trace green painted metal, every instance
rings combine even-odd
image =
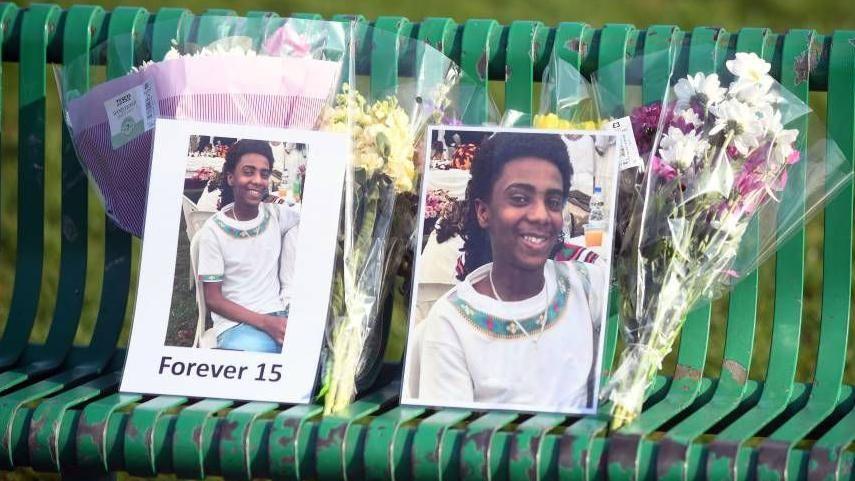
[[[561,424],[565,420],[565,416],[553,414],[543,414],[534,416],[519,425],[510,439],[508,461],[508,471],[510,479],[529,479],[534,480],[543,478],[549,470],[551,463],[544,463],[543,449],[545,436],[548,432]]]
[[[522,127],[531,125],[535,92],[535,65],[541,63],[546,53],[546,41],[548,34],[548,30],[541,22],[523,21],[513,21],[509,27],[507,45],[505,53],[505,112],[514,111],[518,113],[518,117],[514,121],[513,126]]]
[[[259,450],[257,446],[252,446],[250,434],[256,420],[260,417],[275,410],[277,406],[275,403],[252,402],[239,407],[228,413],[220,423],[218,432],[220,468],[224,478],[248,481],[257,476],[262,476],[253,467],[258,465],[257,458],[267,453],[263,450]]]
[[[418,39],[424,41],[439,51],[447,55],[453,55],[453,49],[457,25],[453,19],[447,18],[432,17],[430,18],[425,18],[420,24],[417,36]]]
[[[124,435],[125,420],[124,416],[116,412],[142,399],[140,395],[132,394],[120,394],[116,393],[94,402],[83,408],[76,429],[76,460],[79,466],[85,469],[92,469],[96,468],[103,473],[108,473],[117,469],[123,465],[120,438]]]
[[[784,468],[771,463],[781,456],[776,454],[786,445],[787,452],[799,440],[807,435],[834,410],[841,396],[843,372],[846,362],[846,343],[850,319],[852,262],[851,250],[846,247],[852,245],[852,193],[850,188],[826,208],[825,215],[823,301],[821,316],[820,339],[813,387],[807,404],[770,435],[759,448],[758,469],[761,479],[773,479],[787,472],[791,477],[799,474],[800,467],[788,462]],[[829,122],[839,122],[848,128],[841,145],[852,151],[853,113],[829,108]],[[799,52],[787,52],[785,48],[784,62],[792,62],[795,66],[807,56],[818,55],[818,49],[808,42]],[[783,75],[787,87],[790,83],[807,87],[809,83],[803,72],[794,67],[795,73],[789,70]],[[803,32],[812,39],[813,32]],[[801,33],[791,32],[788,37]],[[834,179],[829,179],[830,186]]]
[[[444,409],[422,420],[417,427],[414,436],[410,455],[413,480],[418,481],[441,480],[454,480],[458,479],[457,465],[458,461],[457,455],[460,433],[455,427],[471,415],[468,411],[448,409]]]
[[[744,445],[745,441],[787,408],[796,387],[793,383],[798,351],[799,334],[801,325],[804,271],[804,231],[800,230],[779,249],[776,264],[775,314],[773,329],[772,346],[764,390],[757,405],[736,421],[725,428],[711,444],[707,468],[708,475],[719,475],[731,473],[739,479],[747,478],[751,469],[751,450]],[[812,38],[810,33],[794,31],[785,37],[782,56],[792,59],[809,47]],[[783,84],[801,98],[807,101],[808,87],[807,81],[797,86],[792,72],[783,68],[789,72],[781,79]],[[804,190],[804,173],[802,164],[791,172],[788,188]],[[798,207],[798,196],[791,196],[795,204],[789,207]],[[798,128],[808,127],[805,123]]]
[[[364,436],[363,427],[359,422],[393,401],[400,391],[400,385],[396,383],[386,385],[363,398],[357,400],[339,413],[322,418],[319,422],[317,436],[315,441],[316,463],[316,472],[319,480],[330,480],[347,479],[346,474],[360,467],[356,463],[361,464],[361,456],[358,460],[353,452],[354,440],[358,445],[360,433]],[[346,445],[346,441],[351,441],[350,446]]]
[[[126,307],[131,290],[131,272],[132,250],[131,236],[117,227],[108,217],[105,221],[104,254],[104,271],[99,308],[92,339],[88,347],[82,350],[73,352],[68,364],[74,366],[74,370],[79,371],[88,369],[101,370],[113,360],[125,316]],[[126,74],[129,68],[142,62],[142,44],[149,14],[143,9],[127,7],[118,7],[110,13],[107,29],[108,37],[117,44],[108,49],[106,64],[107,77],[111,79]]]
[[[232,405],[233,401],[214,399],[205,399],[185,408],[177,415],[172,443],[172,453],[173,465],[176,475],[182,478],[195,479],[203,479],[206,474],[206,459],[210,460],[212,454],[214,428],[217,422],[216,414]]]
[[[842,385],[850,306],[852,193],[850,188],[826,210],[822,332],[814,385],[793,384],[801,316],[804,238],[801,232],[785,246],[777,261],[775,324],[766,383],[744,382],[744,367],[750,364],[757,295],[757,276],[747,278],[731,297],[721,379],[701,379],[707,348],[709,310],[690,317],[680,346],[678,380],[658,377],[639,421],[620,433],[607,433],[604,414],[576,420],[560,435],[551,432],[564,421],[562,416],[536,415],[515,426],[515,413],[474,415],[462,410],[441,410],[426,416],[423,408],[391,407],[399,387],[390,384],[358,401],[353,410],[336,417],[319,418],[319,406],[298,406],[273,415],[273,404],[249,403],[220,417],[229,401],[204,400],[182,407],[186,400],[161,396],[135,407],[141,396],[112,393],[123,355],[115,347],[130,289],[131,237],[108,227],[104,284],[95,337],[90,345],[67,352],[79,312],[73,287],[82,265],[61,259],[60,296],[46,346],[25,346],[30,327],[25,324],[19,352],[0,351],[0,385],[0,466],[6,469],[25,464],[71,476],[80,472],[101,473],[124,470],[140,474],[171,471],[192,479],[218,473],[237,480],[268,476],[277,479],[471,479],[487,473],[494,479],[599,479],[623,463],[615,478],[752,477],[852,477],[853,454],[844,450],[853,440],[852,387]],[[481,89],[466,120],[479,123],[488,117],[487,81],[505,78],[506,106],[531,114],[534,87],[550,50],[589,72],[610,61],[624,62],[639,52],[634,42],[643,42],[645,52],[656,49],[676,53],[684,35],[672,26],[651,27],[644,35],[615,24],[598,31],[581,24],[561,24],[553,32],[535,22],[515,22],[505,29],[493,20],[469,21],[460,28],[450,19],[430,19],[417,26],[393,17],[377,21],[377,27],[420,37],[462,61],[470,86]],[[97,8],[75,7],[54,19],[63,41],[36,38],[54,33],[39,27],[39,16],[56,8],[34,5],[19,14],[8,4],[0,4],[0,26],[20,57],[23,80],[43,74],[49,54],[64,62],[89,50],[104,20],[110,40],[123,36],[133,40],[106,60],[111,78],[151,56],[161,59],[172,39],[189,34],[194,17],[183,9],[161,9],[150,26],[144,9],[119,8],[104,17]],[[745,29],[734,40],[714,29],[692,31],[691,52],[684,51],[689,70],[721,71],[725,49],[760,51],[780,65],[781,81],[792,90],[806,96],[809,86],[795,67],[802,52],[815,52],[820,61],[810,80],[815,89],[829,89],[829,131],[849,157],[853,152],[853,33],[840,31],[830,38],[812,37],[814,49],[804,48],[805,32],[794,31],[781,39],[763,29]],[[407,76],[406,53],[391,43],[374,47],[389,53],[381,62],[362,62],[358,67],[380,88],[394,88],[399,74]],[[643,102],[658,98],[666,81],[667,64],[645,62],[641,80]],[[63,192],[63,214],[86,226],[85,199],[69,185]],[[198,21],[209,39],[234,30],[234,20],[218,21],[210,13]],[[63,163],[65,187],[75,175],[76,162],[65,139]],[[626,107],[625,83],[638,81],[632,74],[611,82],[621,101],[611,106]],[[22,132],[44,128],[44,119],[22,110]],[[763,427],[779,425],[757,449],[743,445]],[[809,452],[799,443],[811,430],[822,436]],[[63,254],[75,252],[76,241],[63,230]],[[708,446],[701,441],[714,424],[725,426]],[[69,369],[22,388],[23,381],[59,369]],[[11,36],[6,20],[17,21],[16,35],[34,35],[21,42]],[[534,37],[554,42],[532,56]],[[88,85],[87,68],[74,77],[83,90]],[[254,12],[251,20],[270,26],[266,12]],[[27,262],[42,265],[40,247],[18,253],[40,252]],[[662,439],[647,436],[665,425],[669,428]],[[44,58],[23,55],[43,47]],[[19,162],[33,157],[33,151],[20,153]],[[609,369],[614,354],[608,352],[603,364]],[[760,467],[774,469],[755,473],[754,455]],[[12,339],[8,328],[0,345]],[[233,436],[223,438],[224,426]]]
[[[517,419],[519,415],[515,413],[503,412],[489,412],[479,417],[468,424],[464,430],[460,448],[460,459],[459,472],[461,481],[471,481],[485,479],[495,479],[503,474],[502,466],[506,461],[507,449],[505,440],[499,438],[499,431]]]
[[[364,472],[364,480],[383,480],[390,479],[403,480],[409,478],[409,451],[405,449],[406,443],[401,438],[411,434],[410,430],[402,429],[402,425],[411,422],[426,411],[423,407],[397,407],[375,418],[370,424],[366,434],[363,458]]]
[[[406,60],[405,52],[401,52],[402,43],[397,36],[408,37],[412,31],[413,25],[404,17],[380,17],[375,21],[372,39],[371,59],[370,94],[372,99],[382,99],[396,94],[398,87],[399,63]]]
[[[68,141],[68,134],[63,124],[63,143],[62,180],[63,184],[62,193],[63,219],[67,219],[69,229],[63,232],[60,263],[60,277],[56,303],[67,307],[55,310],[48,337],[44,345],[28,346],[18,367],[0,373],[0,392],[7,390],[33,376],[48,372],[61,364],[71,347],[79,319],[83,298],[83,290],[80,286],[86,283],[86,237],[80,234],[86,227],[86,179]],[[74,45],[64,53],[66,59],[78,59],[88,48],[90,37],[86,11],[91,11],[93,16],[103,16],[103,11],[95,7],[79,8],[70,9],[67,15],[63,43],[64,47],[68,47],[69,31],[76,31],[77,38]],[[17,11],[13,5],[5,4],[0,9],[0,25],[5,39]],[[98,28],[99,22],[94,22],[91,28]],[[69,82],[76,82],[79,78],[69,78]],[[79,72],[79,76],[86,75],[86,72]]]
[[[44,197],[41,189],[24,188],[23,186],[44,186],[45,150],[45,106],[47,63],[47,48],[57,31],[61,9],[52,5],[33,5],[22,14],[19,48],[19,101],[18,196],[17,201],[18,219],[44,219]],[[19,221],[17,225],[17,252],[14,281],[6,328],[0,341],[0,366],[6,367],[14,364],[25,350],[36,315],[39,301],[43,269],[44,223]]]
[[[208,9],[202,15],[198,17],[198,25],[195,38],[194,43],[200,46],[205,46],[215,41],[225,37],[231,35],[238,22],[237,13],[231,9]]]
[[[120,380],[120,374],[115,372],[64,392],[44,401],[35,409],[29,422],[28,448],[29,458],[29,463],[37,470],[60,472],[64,466],[71,467],[75,464],[73,458],[73,443],[61,441],[70,441],[66,436],[60,436],[63,425],[63,421],[67,419],[69,410],[98,396],[105,392],[116,389]]]
[[[297,481],[312,478],[314,474],[314,441],[316,434],[317,424],[311,421],[322,412],[322,407],[314,405],[293,407],[278,414],[272,424],[268,444],[269,471],[272,479]]]
[[[123,443],[124,465],[129,473],[139,476],[153,476],[157,474],[158,470],[157,460],[159,452],[163,448],[162,439],[164,427],[159,421],[163,418],[167,411],[186,403],[186,398],[175,396],[158,396],[135,407],[131,413],[124,429]]]
[[[151,55],[153,60],[162,60],[172,47],[172,42],[176,41],[179,45],[184,43],[190,33],[194,17],[189,10],[182,8],[177,8],[165,7],[158,10],[152,25],[152,36]]]
[[[462,80],[462,88],[473,90],[471,105],[464,114],[463,122],[467,124],[479,124],[489,118],[490,106],[487,94],[491,64],[497,57],[499,49],[499,42],[502,29],[501,25],[494,20],[470,20],[465,23],[462,36],[462,47],[459,64],[465,75]]]

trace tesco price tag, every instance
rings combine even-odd
[[[159,115],[153,80],[148,80],[143,83],[128,90],[104,102],[108,119],[111,137],[111,144],[113,149],[117,149],[143,133],[153,128],[156,120]]]

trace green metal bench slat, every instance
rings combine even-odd
[[[516,480],[537,480],[545,476],[549,467],[549,463],[544,462],[543,450],[545,437],[548,432],[561,424],[566,419],[564,415],[550,414],[535,415],[519,425],[510,439],[508,460],[509,479]]]
[[[855,410],[850,410],[848,414],[839,421],[820,438],[816,442],[812,447],[809,454],[808,469],[808,475],[809,479],[820,481],[830,481],[849,478],[841,472],[844,468],[842,463],[844,451],[848,445],[855,441]]]
[[[827,207],[825,221],[823,299],[821,315],[820,340],[817,357],[814,383],[810,398],[805,408],[790,418],[764,441],[758,449],[758,472],[781,474],[787,467],[775,463],[781,458],[782,442],[790,448],[833,411],[841,394],[841,385],[846,359],[846,346],[850,316],[852,263],[851,249],[845,248],[852,245],[852,190],[844,193]],[[829,122],[838,122],[849,131],[841,143],[841,148],[849,148],[848,159],[852,156],[851,139],[855,121],[852,111],[846,112],[832,108],[829,103]],[[798,55],[817,55],[809,44],[799,51],[784,55],[785,65],[799,60]],[[792,84],[804,86],[806,96],[808,79],[802,77],[805,73],[786,70],[787,87],[790,83],[790,76],[794,76]],[[792,35],[813,35],[813,32],[797,32],[788,33],[788,38]],[[829,186],[833,183],[834,179],[829,179]],[[804,161],[798,164],[804,167]]]
[[[64,392],[42,402],[34,411],[30,422],[28,439],[29,457],[29,462],[35,469],[39,470],[61,472],[63,465],[74,465],[73,459],[69,459],[69,454],[74,454],[69,443],[61,443],[60,432],[64,421],[68,418],[67,414],[69,410],[98,396],[109,390],[115,389],[120,381],[120,373],[114,372]]]
[[[409,479],[409,452],[399,451],[394,448],[403,448],[404,444],[398,439],[402,425],[411,421],[426,412],[426,408],[399,406],[373,419],[369,425],[366,433],[363,459],[364,471],[364,480],[379,480],[394,479],[398,480]]]
[[[159,396],[134,407],[125,426],[123,440],[124,467],[129,473],[139,476],[155,476],[158,472],[157,460],[160,452],[163,448],[162,438],[164,430],[159,421],[163,418],[167,411],[186,403],[186,398],[177,396]]]
[[[240,35],[248,36],[253,39],[253,49],[260,49],[264,40],[284,23],[284,19],[280,19],[279,14],[275,12],[263,11],[248,11],[245,16],[245,20],[241,28]]]
[[[57,30],[61,11],[58,7],[49,5],[34,5],[23,12],[21,24],[19,82],[19,101],[18,194],[17,252],[11,302],[9,306],[6,328],[0,341],[0,367],[6,367],[15,364],[25,349],[36,317],[42,281],[44,248],[44,196],[42,190],[25,186],[44,186],[45,152],[45,107],[47,60],[47,48]],[[39,219],[28,223],[26,219]]]
[[[753,346],[757,308],[758,274],[754,271],[740,281],[730,297],[722,376],[718,381],[712,400],[668,432],[657,454],[657,477],[672,479],[685,476],[687,472],[699,476],[700,460],[703,449],[702,445],[694,444],[695,439],[742,405],[743,397],[747,390],[747,369],[750,365]],[[773,49],[766,49],[770,33],[768,29],[742,29],[737,36],[736,50],[742,52],[754,52],[770,61]],[[757,223],[753,221],[745,235],[757,237],[759,233]]]
[[[313,448],[318,424],[309,421],[322,412],[322,407],[317,405],[302,405],[293,407],[278,414],[271,427],[268,445],[269,470],[272,479],[277,480],[299,481],[313,477],[314,471],[314,453]]]
[[[451,55],[454,43],[457,26],[456,22],[450,18],[430,17],[424,19],[420,24],[417,36],[418,39],[426,42],[440,52],[447,55]]]
[[[477,19],[467,21],[464,25],[462,37],[462,47],[459,65],[465,74],[462,81],[464,87],[476,89],[471,102],[462,120],[467,124],[478,125],[487,120],[489,115],[489,100],[486,94],[489,82],[490,63],[497,58],[500,37],[502,29],[501,25],[494,20],[483,20]]]
[[[400,383],[390,383],[356,401],[338,413],[324,417],[319,422],[315,445],[317,478],[321,480],[341,480],[346,479],[352,468],[353,454],[350,450],[353,446],[348,446],[348,441],[358,441],[359,435],[363,434],[362,427],[358,423],[389,404],[397,398],[400,391]]]
[[[461,410],[445,409],[437,412],[421,421],[416,428],[411,449],[411,470],[414,481],[439,481],[457,479],[457,462],[459,458],[456,447],[456,439],[459,433],[454,427],[469,417],[471,412]]]
[[[25,353],[19,367],[0,373],[0,393],[32,377],[53,370],[62,363],[71,347],[80,316],[86,269],[86,236],[81,234],[86,231],[87,180],[76,158],[68,137],[67,129],[63,123],[62,197],[62,209],[63,229],[60,264],[60,276],[56,304],[63,309],[55,309],[48,336],[44,345],[30,346]],[[69,76],[68,81],[70,87],[85,90],[88,85],[88,70],[79,66],[79,59],[88,52],[92,38],[97,34],[104,11],[98,7],[72,7],[66,15],[63,37],[64,54],[67,68],[79,67]],[[0,23],[8,23],[16,10],[7,3],[0,11]]]
[[[178,477],[192,479],[203,479],[206,474],[206,462],[212,453],[213,437],[213,432],[217,422],[216,413],[231,406],[234,401],[215,399],[204,399],[181,410],[176,419],[172,447],[173,468]]]
[[[669,86],[675,65],[676,58],[682,45],[683,33],[678,27],[667,25],[650,26],[646,31],[644,39],[644,48],[643,52],[645,57],[642,68],[643,72],[642,83],[642,104],[644,105],[663,100]]]
[[[119,442],[124,432],[124,416],[116,412],[140,400],[142,396],[134,394],[121,394],[117,393],[89,404],[83,409],[76,430],[76,459],[79,466],[85,469],[90,468],[97,468],[102,472],[107,473],[121,466],[123,443]]]
[[[83,296],[86,277],[87,239],[88,182],[77,158],[66,125],[62,122],[62,228],[59,271],[60,275],[54,312],[46,342],[32,358],[26,355],[24,360],[31,374],[56,368],[64,361],[72,346],[83,306]],[[68,78],[69,87],[84,91],[88,88],[89,80],[88,62],[80,62],[87,56],[93,42],[98,37],[105,12],[99,7],[71,7],[66,14],[63,36],[63,55],[66,66],[74,70]],[[69,65],[78,59],[77,65]]]
[[[459,472],[461,481],[470,481],[484,479],[494,479],[498,474],[503,458],[504,451],[500,445],[502,441],[496,440],[497,432],[518,418],[520,414],[505,412],[487,412],[467,425],[464,430],[460,450],[460,459]]]
[[[78,369],[83,368],[101,370],[110,363],[117,351],[118,339],[125,319],[126,309],[131,289],[132,240],[130,235],[118,228],[112,220],[106,217],[104,243],[105,247],[104,260],[104,271],[99,308],[91,341],[88,347],[82,350],[72,352],[68,364]],[[112,79],[125,75],[130,67],[143,61],[142,46],[148,14],[144,9],[127,7],[118,7],[109,14],[108,35],[110,39],[123,38],[119,45],[108,49],[107,58],[107,78]]]
[[[252,468],[259,465],[257,458],[266,456],[266,451],[252,445],[251,434],[258,418],[277,409],[277,404],[264,402],[251,402],[232,410],[221,420],[218,433],[220,466],[223,476],[229,479],[248,481],[260,474]]]
[[[165,7],[158,10],[152,28],[152,44],[151,48],[152,56],[152,60],[158,61],[162,60],[172,47],[173,39],[180,44],[184,43],[190,33],[194,16],[188,9]]]
[[[0,469],[10,469],[15,466],[16,453],[21,452],[22,447],[26,450],[26,438],[29,432],[25,424],[22,431],[15,430],[15,424],[22,416],[24,406],[29,403],[47,397],[79,382],[82,376],[78,372],[69,370],[61,372],[49,378],[16,390],[0,398],[0,429],[2,429],[2,437],[0,437]]]
[[[397,94],[399,69],[399,58],[406,60],[401,51],[402,42],[398,40],[398,35],[408,38],[414,26],[406,18],[388,16],[378,18],[374,25],[374,34],[372,40],[371,58],[370,93],[372,99],[381,99]]]
[[[770,350],[767,375],[760,401],[757,406],[728,426],[710,444],[711,453],[707,467],[708,475],[722,475],[725,469],[729,472],[735,470],[736,476],[746,476],[750,468],[751,450],[744,446],[744,442],[785,410],[793,396],[795,386],[793,382],[795,373],[801,324],[804,275],[804,230],[802,229],[779,249],[776,261],[776,281],[772,344],[774,348]],[[784,41],[782,56],[793,56],[793,52],[803,52],[810,40],[803,35],[788,34]],[[788,188],[803,190],[804,180],[803,162],[789,174]],[[788,70],[789,80],[782,78],[784,85],[800,97],[807,101],[807,82],[800,86],[795,85],[792,72]],[[796,202],[790,207],[797,208],[802,197],[793,195],[791,202]]]
[[[566,63],[581,72],[583,64],[589,60],[589,54],[595,29],[584,23],[561,22],[556,28],[552,37],[551,56],[543,55],[542,63],[560,65],[560,63]],[[569,88],[568,82],[565,78],[565,71],[561,68],[552,71],[553,81],[558,85],[562,85],[562,90]],[[558,99],[552,96],[545,101],[550,112],[556,112],[558,108],[557,103]],[[587,92],[578,91],[584,88],[579,84],[577,93],[587,95]],[[543,70],[535,64],[536,71]],[[541,99],[542,106],[545,99]],[[549,49],[545,46],[544,50]]]
[[[198,17],[198,27],[193,42],[199,46],[205,46],[215,41],[231,35],[238,22],[237,12],[231,9],[218,8],[208,9]]]
[[[546,52],[545,44],[549,31],[541,22],[523,21],[513,21],[509,27],[507,45],[505,56],[506,61],[505,74],[505,112],[512,110],[521,114],[517,120],[515,126],[531,126],[535,85],[534,80],[535,64],[540,63]]]

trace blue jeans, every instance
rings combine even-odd
[[[270,353],[280,353],[282,349],[282,345],[277,342],[268,334],[264,331],[246,323],[241,323],[236,326],[230,328],[218,335],[217,342],[217,348],[222,349]],[[287,317],[287,311],[280,311],[269,314],[281,317]]]

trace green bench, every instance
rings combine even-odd
[[[608,432],[606,415],[583,418],[498,412],[484,414],[397,406],[399,379],[394,367],[343,413],[321,418],[320,407],[116,393],[124,354],[120,339],[134,291],[135,243],[101,216],[90,216],[88,187],[64,131],[61,151],[49,150],[45,132],[60,126],[60,118],[47,118],[46,92],[55,89],[49,65],[86,54],[98,41],[132,33],[137,42],[92,61],[113,78],[126,72],[117,55],[132,56],[136,62],[163,57],[177,34],[209,40],[228,33],[228,25],[213,16],[234,13],[221,10],[197,17],[182,9],[147,10],[123,7],[110,12],[87,6],[33,5],[25,9],[0,3],[3,64],[17,63],[18,81],[4,77],[2,102],[9,102],[17,82],[18,119],[4,117],[4,156],[10,142],[17,145],[17,179],[2,171],[4,185],[18,183],[17,199],[0,213],[0,220],[17,208],[12,292],[0,293],[7,317],[0,341],[0,472],[26,466],[71,478],[92,479],[122,470],[141,477],[174,472],[180,479],[201,477],[345,480],[607,479],[853,479],[851,442],[855,439],[855,392],[844,381],[851,307],[853,191],[850,186],[824,209],[822,306],[818,322],[803,318],[807,236],[802,230],[782,247],[775,259],[774,308],[770,338],[757,341],[771,348],[761,381],[748,379],[758,324],[758,298],[769,291],[756,272],[741,282],[728,302],[720,376],[705,377],[711,333],[717,329],[709,305],[695,310],[689,317],[677,350],[674,376],[659,377],[637,422],[617,432]],[[628,63],[637,55],[665,50],[675,52],[637,68],[620,69],[602,81],[615,95],[611,113],[621,113],[625,98],[647,103],[660,98],[673,60],[678,76],[690,71],[722,71],[724,57],[735,50],[754,51],[773,62],[775,76],[796,95],[809,102],[812,92],[828,92],[827,130],[851,160],[855,142],[855,31],[823,35],[803,29],[777,34],[761,27],[729,32],[714,27],[687,31],[660,25],[641,30],[629,25],[608,25],[600,29],[573,22],[551,27],[523,20],[504,26],[493,20],[471,20],[461,23],[433,17],[416,24],[400,17],[381,17],[373,25],[426,40],[458,61],[475,82],[503,81],[505,108],[531,113],[541,73],[552,50],[587,73],[606,63]],[[99,310],[90,317],[83,314],[88,255],[93,255],[85,233],[94,225],[106,227],[96,250],[104,256]],[[801,331],[819,328],[814,377],[810,384],[795,381]],[[388,82],[398,53],[397,45],[379,45],[369,63],[372,82]],[[44,272],[59,271],[55,306],[47,316],[38,313]],[[61,192],[61,214],[56,225],[45,226],[45,192]],[[615,361],[618,322],[610,319],[604,360],[606,376]],[[58,261],[45,259],[46,232],[59,237],[61,256]],[[482,96],[466,121],[486,120],[489,102]],[[73,345],[80,324],[95,325],[89,344]],[[44,342],[29,341],[36,322],[50,325]],[[82,90],[93,81],[90,71],[79,71],[71,81]]]

